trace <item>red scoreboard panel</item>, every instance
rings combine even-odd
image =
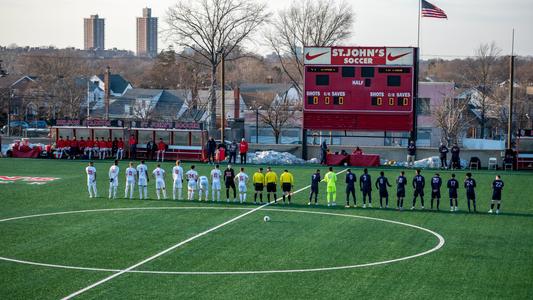
[[[417,48],[363,47],[306,47],[304,51],[304,118],[303,125],[304,129],[323,130],[343,130],[404,131],[413,131],[413,101],[417,75],[416,61]]]

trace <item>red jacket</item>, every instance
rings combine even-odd
[[[120,149],[124,149],[124,142],[121,140],[119,140],[117,144],[117,147]]]
[[[244,141],[241,141],[239,145],[240,154],[241,153],[245,153],[248,151],[249,145],[248,147],[248,142]]]
[[[166,144],[162,141],[158,143],[158,150],[162,151],[166,150]]]
[[[130,147],[132,145],[138,144],[137,143],[134,137],[130,137],[129,142]]]

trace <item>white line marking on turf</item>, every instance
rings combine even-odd
[[[429,229],[406,223],[385,219],[354,215],[324,212],[308,211],[278,208],[274,209],[265,208],[264,211],[271,211],[295,213],[303,213],[347,217],[365,219],[390,223],[410,227],[430,233],[438,238],[439,242],[434,248],[409,256],[384,261],[353,265],[304,269],[267,270],[245,271],[197,271],[193,272],[187,271],[157,271],[131,270],[125,273],[157,274],[170,275],[236,275],[259,274],[284,273],[327,271],[356,268],[366,267],[387,264],[418,257],[439,250],[444,245],[445,241],[441,235]],[[141,207],[137,208],[121,208],[78,211],[73,211],[34,215],[15,218],[19,219],[77,213],[94,212],[119,211],[140,210],[238,210],[250,210],[253,208],[237,207]],[[124,270],[118,269],[112,269],[70,266],[64,265],[50,264],[21,260],[4,257],[0,257],[1,260],[31,265],[67,269],[108,272],[119,272]],[[5,219],[0,222],[7,220]]]
[[[136,268],[161,256],[181,246],[218,229],[224,226],[240,219],[271,204],[273,202],[269,202],[242,214],[227,221],[209,229],[203,232],[189,238],[166,249],[129,267],[105,278],[84,288],[77,291],[61,299],[65,300],[73,298],[93,288],[98,286],[119,276]],[[298,193],[310,187],[310,185],[305,187],[298,190],[292,193],[294,194]],[[347,170],[346,169],[336,173],[339,174]],[[283,198],[279,198],[278,200]]]

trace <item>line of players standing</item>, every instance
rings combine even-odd
[[[327,181],[327,200],[328,206],[332,205],[336,205],[336,176],[331,166],[324,179],[321,179],[319,169],[311,177],[311,189],[308,206],[312,204],[313,197],[316,206],[318,199],[318,183],[322,181]],[[359,179],[359,188],[362,193],[363,208],[366,208],[367,197],[368,199],[368,206],[372,208],[372,191],[373,183],[370,175],[365,168]],[[469,213],[472,211],[477,212],[476,203],[476,182],[471,173],[467,173],[463,183],[465,189],[468,208]],[[425,178],[421,174],[421,170],[417,169],[416,174],[412,180],[412,186],[414,191],[411,210],[415,209],[417,198],[420,198],[421,208],[424,209],[424,198]],[[380,208],[389,208],[389,196],[387,188],[392,186],[382,170],[379,176],[374,183],[375,187],[379,191],[380,203]],[[499,174],[496,177],[492,184],[493,191],[491,205],[489,213],[493,212],[495,205],[497,215],[500,211],[502,192],[504,185]],[[450,212],[458,211],[458,191],[460,184],[453,173],[447,182],[450,204]],[[350,207],[350,195],[353,200],[353,206],[357,207],[355,194],[357,178],[355,174],[348,169],[345,179],[346,187],[346,208]],[[440,210],[441,189],[443,182],[438,172],[431,179],[430,183],[431,189],[431,208],[432,210],[436,199],[436,209]],[[397,191],[396,195],[397,199],[396,208],[403,211],[403,205],[406,193],[406,187],[408,181],[403,170],[396,179]],[[385,199],[385,206],[382,204]]]

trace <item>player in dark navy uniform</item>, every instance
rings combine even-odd
[[[309,197],[309,201],[308,205],[311,205],[313,195],[314,195],[315,201],[314,200],[315,205],[317,205],[317,201],[319,190],[319,184],[321,180],[320,170],[318,168],[315,173],[311,176],[311,189]]]
[[[411,211],[415,209],[416,200],[418,196],[420,196],[421,204],[421,208],[424,209],[424,202],[423,195],[424,197],[425,178],[420,174],[422,170],[418,169],[416,171],[416,176],[413,178],[412,185],[414,189],[414,194]]]
[[[440,202],[441,194],[440,189],[442,185],[442,181],[439,174],[437,172],[433,178],[432,176],[431,183],[432,192],[431,197],[431,209],[433,209],[434,199],[436,199],[436,206],[437,210],[440,210]]]
[[[455,179],[455,175],[453,172],[451,175],[452,178],[448,180],[447,185],[449,192],[450,206],[450,210],[451,212],[458,211],[458,195],[457,191],[459,187],[459,182]]]
[[[504,185],[504,183],[501,179],[500,175],[496,175],[496,177],[492,184],[493,193],[492,196],[491,207],[489,211],[487,212],[492,213],[493,213],[494,206],[495,204],[497,205],[496,214],[499,214],[500,210],[501,200],[501,196]]]
[[[368,171],[365,167],[364,172],[362,176],[360,178],[360,183],[359,181],[360,187],[361,192],[362,190],[363,200],[363,208],[367,207],[366,206],[366,198],[368,195],[368,199],[369,207],[372,207],[371,201],[371,197],[372,185],[371,177],[368,173]]]
[[[236,202],[236,188],[234,178],[235,178],[235,174],[234,169],[232,169],[231,165],[228,164],[227,168],[224,171],[223,176],[224,174],[224,179],[226,190],[226,198],[227,202],[229,202],[230,194],[230,189],[234,190],[233,191],[233,201]]]
[[[391,187],[390,183],[389,183],[387,178],[384,176],[384,172],[382,170],[380,173],[380,177],[378,177],[375,183],[376,188],[379,190],[380,200],[380,208],[384,208],[383,207],[382,199],[385,198],[386,202],[386,206],[384,207],[388,208],[388,198],[389,200],[387,186]]]
[[[346,186],[346,208],[350,207],[349,201],[350,197],[350,193],[352,195],[353,199],[354,207],[356,207],[356,200],[355,189],[356,175],[349,170],[348,168],[345,180]]]
[[[403,201],[405,197],[405,187],[407,182],[407,178],[404,175],[404,171],[401,171],[400,176],[398,176],[396,180],[397,186],[397,209],[399,210],[403,210]]]
[[[473,206],[473,210],[475,214],[476,210],[476,194],[475,196],[476,181],[472,178],[472,174],[470,172],[466,174],[467,177],[464,182],[464,186],[466,190],[466,195],[468,207],[469,212],[471,212],[471,207],[470,203],[472,200]]]

